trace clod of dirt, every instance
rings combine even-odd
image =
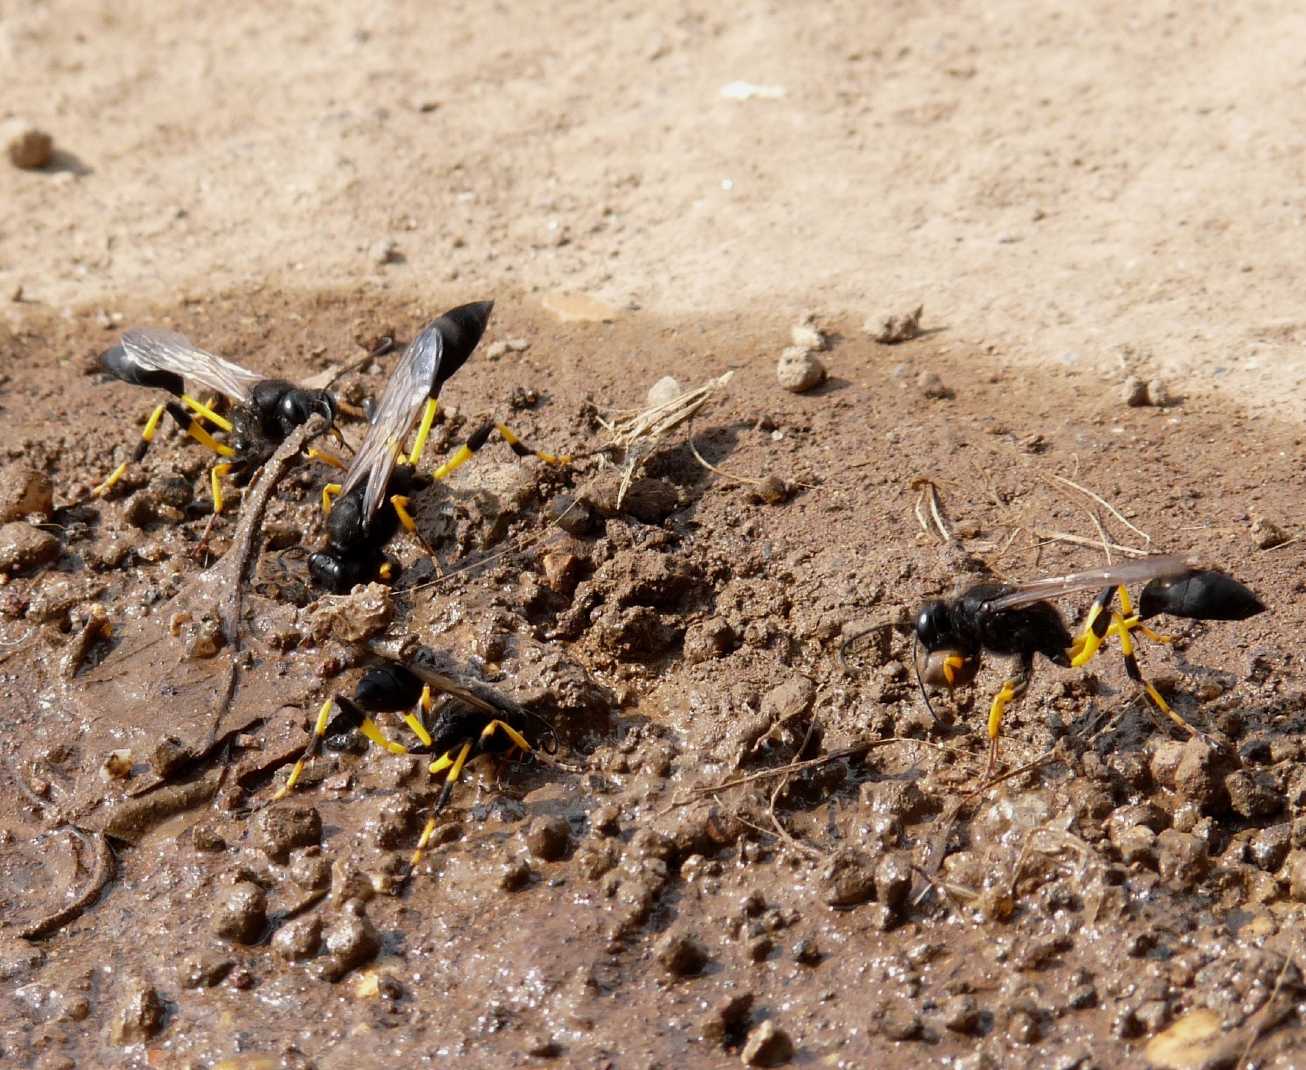
[[[791,341],[794,346],[803,348],[809,351],[822,351],[827,348],[828,340],[817,324],[814,313],[807,312],[790,330]]]
[[[288,868],[291,879],[301,888],[312,891],[328,887],[331,882],[331,867],[329,861],[322,855],[319,846],[310,846],[303,849],[292,852]]]
[[[62,623],[67,621],[72,610],[103,592],[104,583],[89,581],[84,577],[72,578],[59,573],[44,573],[33,586],[25,618],[32,623]]]
[[[684,657],[691,663],[699,663],[723,657],[733,651],[738,643],[738,638],[734,630],[728,622],[721,618],[717,617],[691,625],[686,631],[683,642]]]
[[[1232,810],[1240,817],[1250,820],[1262,820],[1276,814],[1282,809],[1284,802],[1283,794],[1268,775],[1254,773],[1244,769],[1234,771],[1226,776],[1224,782]]]
[[[0,468],[0,524],[7,524],[32,514],[48,517],[53,507],[53,490],[51,481],[45,473],[20,464],[9,464]]]
[[[511,893],[522,890],[529,885],[534,875],[529,863],[522,859],[513,859],[503,864],[500,870],[498,884],[503,891]]]
[[[557,861],[565,855],[570,843],[571,829],[566,819],[556,815],[543,815],[533,819],[527,829],[525,837],[528,848],[533,856],[545,861]]]
[[[286,961],[295,962],[307,960],[317,954],[321,943],[322,925],[320,918],[316,915],[309,915],[291,920],[280,928],[273,937],[271,942],[274,952]]]
[[[1135,376],[1129,376],[1121,386],[1121,399],[1125,405],[1132,407],[1144,407],[1150,404],[1149,396],[1146,382]]]
[[[1158,868],[1163,880],[1179,889],[1185,889],[1195,884],[1205,872],[1208,861],[1204,844],[1196,836],[1173,829],[1165,829],[1157,837]]]
[[[704,1017],[701,1029],[702,1040],[708,1045],[718,1047],[735,1046],[743,1041],[750,1021],[755,996],[751,991],[745,991],[721,1001]]]
[[[647,606],[633,606],[625,609],[612,608],[605,611],[594,623],[591,634],[599,645],[618,659],[638,661],[655,657],[676,642],[677,632],[656,610]]]
[[[684,392],[682,386],[674,377],[664,376],[651,386],[647,395],[647,408],[657,408],[674,400]]]
[[[311,613],[311,630],[314,637],[321,640],[332,636],[346,642],[363,642],[384,632],[393,620],[394,610],[390,589],[378,582],[355,588],[349,595],[323,597]]]
[[[15,118],[5,123],[0,133],[5,145],[8,158],[15,167],[26,170],[39,169],[49,163],[53,154],[53,139],[50,134],[27,121],[20,118]]]
[[[904,314],[868,318],[864,323],[863,330],[879,344],[892,345],[913,339],[920,334],[920,323],[923,312],[923,304]]]
[[[548,509],[551,520],[567,533],[578,538],[590,534],[595,528],[595,518],[589,503],[565,494],[560,494],[551,499]]]
[[[1161,1070],[1189,1070],[1200,1067],[1232,1064],[1235,1059],[1242,1041],[1236,1034],[1226,1033],[1221,1017],[1216,1011],[1202,1007],[1189,1012],[1149,1040],[1144,1051],[1148,1064]]]
[[[881,860],[875,872],[876,899],[895,914],[901,914],[906,905],[912,884],[912,865],[908,856],[899,852],[889,852]]]
[[[165,1018],[165,1011],[163,1003],[154,987],[144,982],[134,981],[129,983],[127,997],[114,1016],[111,1026],[111,1036],[114,1044],[125,1045],[140,1043],[157,1035],[162,1028]]]
[[[525,1049],[526,1054],[535,1058],[550,1059],[558,1058],[564,1050],[560,1042],[548,1035],[539,1035],[528,1040]]]
[[[199,620],[185,625],[182,630],[183,639],[183,650],[188,658],[204,660],[215,657],[225,644],[226,639],[220,622],[215,615],[206,614]]]
[[[274,806],[260,812],[256,821],[256,845],[274,862],[285,865],[293,848],[315,846],[320,843],[322,826],[320,815],[314,807]]]
[[[1287,858],[1283,868],[1283,875],[1289,883],[1289,894],[1294,901],[1301,902],[1306,902],[1306,850],[1292,850]]]
[[[654,955],[665,971],[673,977],[686,977],[698,974],[708,962],[708,952],[700,941],[685,933],[672,930],[665,933],[658,939],[654,947]]]
[[[219,853],[227,849],[227,843],[220,833],[208,822],[201,822],[191,828],[191,844],[194,850],[206,853]]]
[[[881,1006],[878,1017],[878,1030],[886,1039],[897,1042],[905,1042],[913,1040],[920,1036],[922,1031],[922,1023],[920,1018],[906,1002],[900,999],[892,999]]]
[[[779,385],[790,392],[801,393],[809,390],[819,385],[825,380],[827,373],[823,362],[806,348],[801,346],[792,346],[784,349],[777,364],[776,372]]]
[[[875,896],[875,874],[871,860],[860,852],[844,850],[836,853],[830,858],[820,875],[823,900],[832,907],[849,907],[864,903]]]
[[[193,756],[190,750],[174,736],[165,735],[154,748],[150,758],[151,769],[160,780],[167,778]]]
[[[326,929],[324,939],[326,954],[317,965],[317,973],[322,979],[335,982],[352,970],[372,960],[380,950],[381,943],[379,935],[366,915],[363,902],[355,899],[345,903],[340,917]]]
[[[587,493],[586,500],[598,512],[607,516],[617,516],[624,513],[646,524],[659,524],[680,507],[680,494],[674,485],[662,479],[648,477],[632,480],[618,508],[621,480],[621,474],[614,472],[605,477],[599,477]]]
[[[1255,545],[1260,549],[1270,549],[1288,542],[1290,537],[1287,531],[1278,524],[1253,510],[1250,514],[1251,520],[1250,530]]]
[[[824,957],[815,938],[808,936],[802,938],[793,946],[792,953],[795,960],[802,965],[813,967],[819,965]]]
[[[955,397],[954,391],[946,385],[936,372],[929,370],[924,370],[918,376],[916,382],[917,389],[928,399],[935,400],[946,400]]]
[[[564,595],[571,595],[585,570],[586,561],[574,554],[558,551],[543,554],[542,562],[546,584],[551,590]]]
[[[1111,841],[1119,853],[1122,862],[1128,865],[1142,865],[1154,869],[1156,865],[1156,834],[1145,825],[1136,825],[1123,828],[1113,826],[1110,832]]]
[[[862,807],[874,813],[896,818],[902,822],[910,822],[926,815],[934,809],[931,801],[913,780],[885,779],[887,780],[864,782],[859,788],[859,801]]]
[[[254,882],[242,881],[233,885],[218,903],[213,919],[212,930],[220,937],[240,944],[254,944],[262,934],[267,920],[265,891]]]
[[[769,1018],[750,1032],[741,1052],[741,1061],[745,1066],[762,1067],[772,1067],[784,1065],[794,1056],[794,1047],[792,1038]]]
[[[981,1022],[981,1012],[974,998],[968,994],[963,993],[948,998],[940,1005],[939,1016],[940,1022],[947,1030],[961,1034],[972,1034],[976,1032]]]
[[[58,558],[60,551],[60,544],[57,538],[48,532],[25,523],[16,521],[0,525],[0,571],[14,574],[24,572],[49,564]]]
[[[1253,864],[1267,872],[1277,871],[1287,856],[1291,843],[1291,825],[1285,822],[1257,830],[1248,846],[1248,855]]]
[[[178,982],[183,989],[196,989],[216,986],[229,974],[235,965],[235,960],[228,956],[207,953],[189,954],[182,958],[177,967]]]

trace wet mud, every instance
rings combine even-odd
[[[407,536],[392,548],[402,567],[394,586],[322,598],[309,588],[302,549],[319,544],[322,466],[295,464],[270,494],[235,619],[229,562],[248,488],[197,553],[209,514],[205,451],[168,431],[105,501],[85,495],[131,448],[151,400],[93,374],[94,356],[114,339],[91,310],[29,315],[16,332],[0,326],[0,502],[17,501],[0,544],[0,1062],[9,1067],[266,1067],[555,1065],[634,1068],[711,1065],[1054,1067],[1300,1065],[1306,814],[1302,648],[1301,433],[1174,384],[1166,406],[1125,406],[1119,385],[1060,362],[1037,371],[937,330],[888,347],[849,324],[826,324],[828,380],[800,396],[779,388],[774,366],[792,325],[757,315],[697,323],[620,313],[612,323],[558,323],[531,298],[501,294],[483,347],[446,388],[428,462],[494,413],[533,446],[578,458],[565,469],[517,459],[499,442],[412,503],[430,558]],[[1173,643],[1143,645],[1144,672],[1216,748],[1156,722],[1112,654],[1077,672],[1043,664],[1003,725],[1003,781],[985,789],[985,717],[1006,666],[989,658],[974,685],[926,710],[913,674],[909,623],[918,606],[985,575],[1022,580],[1101,564],[1103,536],[1118,548],[1188,554],[1251,585],[1272,611],[1239,624],[1167,622]],[[273,803],[324,698],[352,691],[365,668],[417,644],[467,686],[489,689],[549,720],[561,746],[533,761],[477,765],[456,788],[427,854],[409,877],[406,866],[439,784],[421,759],[333,738],[288,797]],[[464,293],[419,306],[350,293],[258,293],[220,294],[173,310],[123,304],[129,322],[166,323],[258,370],[307,382],[349,367],[339,386],[351,404],[378,393],[394,357],[366,357],[375,337],[408,333]],[[687,387],[736,371],[693,421],[649,449],[624,496],[621,467],[598,457],[610,423],[666,374]],[[1090,598],[1061,604],[1072,622]]]

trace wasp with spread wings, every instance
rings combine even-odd
[[[1194,569],[1180,556],[1154,556],[1118,565],[1016,585],[992,582],[977,583],[952,600],[931,603],[921,610],[915,623],[916,669],[923,693],[926,685],[955,688],[975,680],[983,652],[1015,658],[1015,670],[993,699],[988,720],[990,775],[996,767],[1000,727],[1005,708],[1027,690],[1037,654],[1062,667],[1081,667],[1097,655],[1111,635],[1118,638],[1128,674],[1158,710],[1192,735],[1198,734],[1142,675],[1135,653],[1134,631],[1158,643],[1169,641],[1142,623],[1163,614],[1197,620],[1245,620],[1267,608],[1250,589],[1220,571]],[[1072,637],[1061,615],[1049,599],[1104,586],[1092,604],[1079,636]],[[1126,585],[1144,583],[1135,609]],[[1111,608],[1118,595],[1119,611]]]
[[[308,557],[309,572],[318,585],[336,593],[346,593],[356,584],[377,579],[385,564],[384,549],[401,525],[412,532],[417,529],[407,510],[409,496],[431,482],[416,470],[438,408],[438,398],[444,383],[462,367],[480,341],[493,308],[493,300],[457,306],[425,326],[404,351],[372,415],[368,432],[340,483],[324,487],[323,505],[327,512],[327,548]],[[551,464],[566,464],[569,458],[538,452],[526,447],[506,426],[491,421],[477,430],[452,456],[432,473],[431,479],[444,479],[480,449],[496,429],[519,456],[535,456]],[[403,443],[416,425],[417,433],[413,446],[402,463]]]
[[[184,431],[224,459],[210,471],[214,513],[222,512],[221,479],[229,474],[246,480],[268,460],[279,444],[295,429],[317,412],[333,423],[336,410],[334,398],[326,391],[302,389],[282,379],[269,379],[214,354],[199,349],[181,334],[163,329],[135,328],[126,331],[118,344],[100,355],[101,366],[110,376],[133,385],[164,390],[174,398],[156,406],[148,418],[131,462],[143,460],[165,410]],[[186,393],[186,382],[223,394],[232,405],[230,420]],[[92,493],[103,497],[125,475],[129,462],[123,461]],[[205,421],[226,435],[226,441],[218,440],[204,425]],[[335,464],[341,464],[325,452],[314,450],[313,455]]]
[[[481,758],[537,753],[527,737],[542,728],[550,739],[543,749],[548,755],[557,751],[557,736],[551,724],[541,716],[484,687],[464,683],[414,658],[402,663],[389,661],[366,672],[357,685],[352,699],[340,693],[326,700],[320,709],[308,745],[272,801],[281,800],[295,788],[308,761],[316,755],[324,739],[356,730],[373,744],[395,755],[433,755],[428,771],[432,775],[445,774],[441,791],[430,810],[410,862],[409,871],[418,864],[433,834],[438,819],[465,767]],[[417,742],[406,745],[390,740],[376,723],[373,714],[399,713]],[[432,709],[435,696],[443,696],[443,703]]]

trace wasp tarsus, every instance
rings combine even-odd
[[[920,610],[915,627],[917,677],[924,694],[926,685],[953,688],[970,683],[978,673],[983,653],[1016,658],[1016,667],[994,699],[989,714],[990,772],[995,768],[1001,720],[1007,705],[1026,691],[1038,654],[1061,667],[1081,667],[1095,656],[1113,635],[1118,639],[1129,677],[1139,686],[1155,708],[1192,734],[1199,735],[1142,676],[1134,651],[1136,631],[1153,640],[1164,641],[1142,622],[1164,614],[1195,620],[1244,620],[1267,608],[1251,590],[1222,571],[1190,569],[1181,558],[1160,556],[1018,586],[988,581],[974,585],[953,599],[931,603]],[[1091,606],[1081,633],[1074,637],[1051,599],[1075,591],[1104,586]],[[1125,585],[1144,582],[1135,612]],[[1120,611],[1111,609],[1119,597]]]

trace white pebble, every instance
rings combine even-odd
[[[655,383],[649,390],[647,396],[647,405],[651,408],[655,408],[671,402],[683,393],[683,389],[677,380],[670,376],[664,376]]]

